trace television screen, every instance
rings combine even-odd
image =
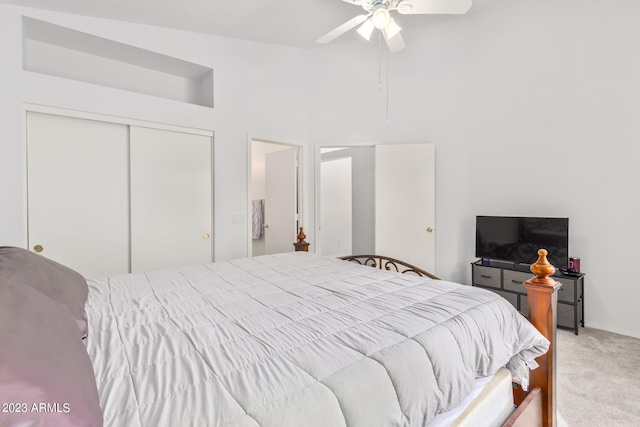
[[[531,264],[537,260],[537,251],[542,248],[547,249],[549,262],[557,268],[564,269],[568,268],[568,218],[505,217],[497,216],[476,216],[476,257],[481,258]]]

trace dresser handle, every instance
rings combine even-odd
[[[514,283],[520,284],[523,282],[517,281],[519,280],[512,279],[511,281]]]
[[[492,278],[492,276],[488,275],[481,274],[480,276],[483,278],[487,278],[488,279]]]

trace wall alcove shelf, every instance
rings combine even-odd
[[[25,16],[23,20],[23,70],[133,92],[140,93],[201,106],[213,108],[213,69],[208,67],[79,31]]]

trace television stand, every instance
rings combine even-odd
[[[531,264],[524,264],[513,261],[496,260],[484,258],[478,261],[482,265],[491,267],[509,269],[517,271],[525,271],[530,272],[530,268]]]
[[[502,261],[482,259],[472,263],[472,285],[490,290],[504,297],[517,309],[528,316],[527,291],[522,284],[533,276],[529,269],[530,265]],[[565,274],[558,269],[552,278],[563,285],[558,292],[557,317],[557,327],[572,330],[578,336],[579,326],[584,327],[584,273],[577,273]]]

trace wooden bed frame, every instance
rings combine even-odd
[[[556,269],[547,261],[547,251],[541,248],[538,252],[538,259],[531,267],[531,271],[536,275],[522,284],[526,287],[529,307],[529,320],[550,342],[550,347],[546,354],[537,358],[538,368],[530,372],[530,392],[525,392],[519,386],[514,384],[514,401],[517,408],[502,427],[557,427],[555,386],[556,378],[556,337],[557,311],[557,294],[561,284],[551,278]],[[379,255],[353,255],[339,258],[380,269],[405,273],[410,273],[437,279],[433,274],[405,262]],[[306,238],[301,227],[298,241],[294,244],[296,251],[301,250],[308,251],[309,244],[304,240]]]

